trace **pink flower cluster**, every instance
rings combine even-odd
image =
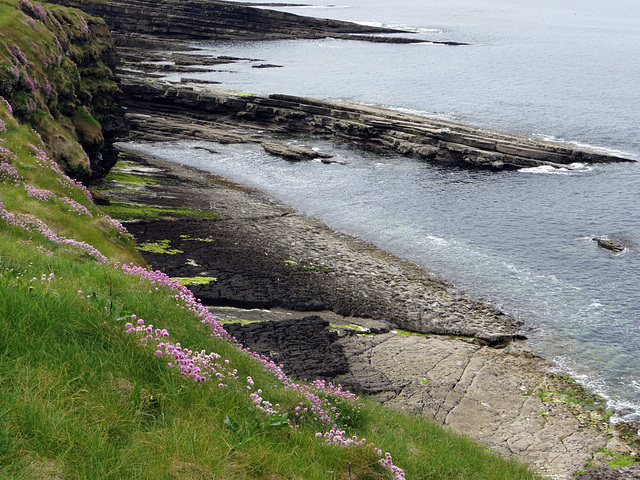
[[[42,274],[40,279],[42,283],[43,282],[51,282],[55,276],[55,274],[53,273],[48,274],[50,275],[44,274]],[[31,280],[31,282],[37,281],[38,279],[37,277],[33,277]]]
[[[5,131],[6,131],[6,125],[3,119],[0,118],[0,132]]]
[[[53,192],[45,189],[40,189],[35,187],[31,185],[25,185],[25,189],[29,197],[35,198],[42,201],[47,201],[56,196]]]
[[[330,430],[324,433],[324,436],[321,432],[316,433],[316,437],[324,437],[328,443],[340,446],[347,446],[352,445],[359,446],[363,446],[367,444],[366,438],[359,439],[355,436],[349,437],[345,435],[346,433],[345,431],[338,428],[336,424]]]
[[[34,19],[29,17],[28,16],[27,21],[23,20],[19,20],[19,22],[28,27],[30,27],[35,31],[37,32],[38,30],[36,23]]]
[[[33,226],[35,230],[49,240],[57,244],[66,245],[83,251],[94,257],[101,263],[107,263],[109,262],[108,258],[101,253],[94,247],[85,242],[79,241],[55,234],[45,223],[36,217],[30,214],[18,214],[19,218],[24,221],[24,222]]]
[[[0,182],[5,183],[9,183],[15,186],[22,185],[23,179],[19,174],[16,168],[2,159],[0,162]],[[0,146],[0,158],[2,158],[2,149],[4,148]]]
[[[392,455],[388,452],[385,453],[385,458],[380,460],[382,467],[389,469],[394,476],[394,480],[405,480],[404,470],[393,464]],[[378,450],[378,455],[381,455],[381,450]]]
[[[336,424],[331,429],[323,434],[320,432],[316,433],[316,438],[324,437],[327,443],[334,445],[346,447],[351,445],[356,446],[364,446],[375,449],[376,454],[381,457],[383,453],[380,449],[376,448],[374,444],[367,442],[366,438],[358,439],[358,436],[347,437],[345,431],[338,428]],[[404,471],[399,467],[393,464],[392,456],[389,452],[385,452],[385,457],[380,460],[380,464],[394,475],[394,480],[406,480],[405,478]]]
[[[20,5],[22,11],[26,11],[25,13],[35,16],[39,18],[46,16],[46,12],[42,6],[38,3],[32,3],[28,0],[21,0]]]
[[[7,211],[3,203],[0,200],[0,219],[8,224],[16,226],[28,232],[34,231],[39,233],[49,240],[57,244],[69,246],[81,250],[94,257],[101,263],[109,263],[108,258],[101,253],[94,247],[85,242],[70,239],[60,235],[55,234],[44,222],[33,215],[29,214],[14,214]]]
[[[318,422],[324,426],[329,426],[342,419],[340,418],[342,414],[339,408],[334,403],[344,400],[352,401],[354,404],[360,398],[347,391],[342,391],[342,386],[335,387],[332,383],[319,380],[307,384],[299,384],[295,383],[285,384],[285,388],[292,388],[300,392],[303,396],[306,402],[301,402],[295,409],[296,420],[300,422],[311,420]],[[359,408],[362,404],[355,405]]]
[[[214,378],[220,388],[228,387],[227,383],[229,379],[238,380],[237,370],[228,368],[229,360],[219,363],[220,355],[213,352],[209,353],[205,351],[195,352],[183,347],[179,343],[173,344],[166,340],[170,335],[166,329],[154,329],[153,325],[145,325],[144,319],[139,319],[133,314],[132,319],[136,324],[129,322],[125,324],[125,333],[129,334],[138,332],[142,334],[141,343],[148,343],[155,342],[156,355],[160,357],[164,356],[169,357],[172,361],[167,363],[168,368],[179,368],[179,373],[190,378],[196,382],[203,382]],[[224,368],[221,363],[225,364]]]
[[[7,161],[17,161],[17,154],[8,148],[3,146],[0,146],[0,159],[3,159]]]
[[[56,179],[63,187],[68,188],[79,187],[88,199],[92,200],[93,198],[88,189],[81,183],[72,179],[64,173],[58,164],[54,160],[50,159],[44,149],[36,146],[29,142],[28,144],[36,153],[35,157],[39,166],[50,169],[60,176]]]
[[[60,197],[61,201],[67,204],[71,207],[70,212],[74,212],[80,215],[86,215],[91,217],[93,216],[89,210],[84,206],[74,200],[67,197]]]
[[[6,99],[2,96],[0,96],[0,102],[2,102],[5,106],[9,112],[9,113],[13,113],[13,111],[12,107]]]
[[[79,18],[80,22],[80,26],[79,28],[82,33],[85,34],[89,32],[89,28],[86,20],[83,15],[80,14],[76,12],[76,16]]]
[[[141,281],[146,280],[152,285],[168,287],[176,292],[175,298],[179,302],[183,302],[184,304],[181,308],[186,309],[193,312],[197,317],[201,319],[201,323],[208,325],[212,331],[211,336],[229,341],[231,338],[221,325],[204,305],[202,305],[200,300],[195,298],[191,292],[177,280],[173,280],[161,271],[152,271],[142,267],[138,267],[133,264],[125,264],[115,263],[114,269],[120,269],[127,274],[141,277]],[[180,303],[176,304],[180,307]]]
[[[272,403],[268,401],[263,399],[260,395],[263,393],[261,389],[257,389],[256,392],[252,392],[250,396],[255,408],[271,416],[279,415],[279,413],[274,407]],[[254,384],[254,380],[248,375],[247,380],[248,384],[247,388],[250,392]],[[281,405],[276,404],[275,407],[279,407]]]
[[[6,223],[20,228],[28,232],[30,232],[29,226],[23,222],[19,217],[14,214],[6,210],[4,205],[0,199],[0,219]]]
[[[110,225],[119,231],[119,232],[124,234],[128,233],[127,229],[117,220],[114,219],[106,215],[104,215],[104,217]]]
[[[19,47],[18,47],[14,45],[10,46],[10,51],[14,57],[15,61],[21,63],[26,66],[29,64],[27,56],[22,51]]]

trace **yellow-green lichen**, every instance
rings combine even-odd
[[[197,284],[200,285],[207,285],[218,280],[214,277],[210,277],[197,276],[193,277],[172,277],[173,280],[179,281],[181,285],[185,286]]]
[[[216,239],[208,238],[204,238],[192,237],[189,235],[184,234],[186,235],[180,235],[180,238],[184,240],[190,241],[209,242],[214,242],[215,240]]]
[[[423,333],[417,332],[408,331],[397,329],[395,329],[391,332],[397,334],[397,335],[412,336],[422,336],[424,337],[432,335],[430,334]]]
[[[171,240],[159,240],[153,243],[149,242],[140,245],[136,248],[140,251],[154,253],[167,254],[172,255],[180,253],[184,253],[182,250],[170,248]]]
[[[108,206],[104,206],[103,210],[113,218],[122,221],[128,221],[136,219],[151,219],[173,217],[188,217],[203,218],[213,220],[217,220],[223,218],[218,214],[211,211],[204,211],[196,209],[171,207],[166,207],[151,205],[128,204],[124,203],[113,202]]]
[[[232,320],[219,320],[220,323],[224,325],[235,324],[239,324],[243,326],[250,324],[259,323],[263,322],[260,320],[252,320],[238,319],[234,319]]]

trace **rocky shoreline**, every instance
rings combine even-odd
[[[364,242],[333,231],[317,220],[297,215],[293,209],[264,194],[207,173],[157,159],[133,155],[127,158],[126,173],[143,179],[132,186],[106,182],[100,186],[113,203],[194,208],[223,215],[221,220],[209,220],[176,214],[128,223],[150,264],[174,277],[193,279],[189,287],[226,324],[229,331],[247,345],[283,364],[287,372],[303,378],[322,378],[341,383],[393,407],[426,416],[477,441],[500,454],[516,457],[554,478],[568,478],[588,466],[603,466],[612,459],[635,459],[639,448],[630,445],[624,428],[612,428],[602,405],[569,379],[550,374],[548,364],[526,347],[519,322],[495,309],[453,292],[449,286],[420,268]],[[187,79],[176,85],[157,80],[166,72],[200,72],[239,60],[250,60],[255,68],[276,68],[262,60],[175,54],[176,40],[212,39],[341,38],[360,41],[409,42],[413,39],[396,35],[400,32],[285,14],[226,2],[165,0],[162,10],[145,0],[100,2],[58,0],[104,17],[115,33],[123,63],[120,68],[132,140],[159,141],[188,138],[224,143],[259,143],[272,154],[299,161],[320,156],[310,149],[292,148],[274,139],[273,134],[310,134],[407,155],[442,164],[501,169],[542,166],[565,167],[576,162],[610,162],[627,160],[371,107],[282,95],[256,96],[217,91]],[[617,476],[626,479],[635,474],[633,468]]]
[[[518,322],[496,310],[450,291],[449,286],[418,267],[352,237],[339,234],[317,220],[301,216],[272,197],[208,173],[157,159],[128,155],[124,172],[142,179],[129,185],[106,182],[102,188],[112,201],[129,204],[195,208],[222,214],[221,221],[175,216],[126,223],[139,244],[161,246],[142,253],[150,264],[174,277],[195,279],[190,287],[238,339],[255,350],[270,355],[290,373],[303,378],[323,378],[338,382],[393,407],[428,417],[483,444],[498,453],[519,458],[545,474],[567,479],[590,463],[595,467],[620,456],[632,458],[638,451],[624,442],[624,432],[611,429],[602,406],[568,379],[550,374],[548,365],[519,341]]]

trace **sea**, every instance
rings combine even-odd
[[[452,288],[493,305],[523,321],[530,345],[550,362],[555,372],[567,374],[606,399],[616,421],[640,421],[640,163],[595,165],[575,164],[563,169],[540,167],[500,173],[439,166],[415,159],[368,151],[315,138],[281,137],[281,141],[333,154],[340,163],[327,164],[317,161],[293,163],[268,155],[257,146],[208,144],[194,141],[122,145],[131,149],[201,168],[262,190],[306,215],[317,217],[336,230],[361,238],[415,263],[451,283]],[[247,58],[232,64],[210,67],[209,73],[171,74],[167,79],[194,78],[222,82],[217,87],[240,93],[278,93],[356,102],[599,151],[640,161],[640,2],[633,0],[393,0],[340,0],[335,4],[314,0],[292,6],[292,1],[269,0],[283,7],[268,7],[296,14],[345,20],[407,30],[409,36],[430,41],[418,44],[373,43],[338,39],[198,42],[202,54]],[[599,247],[594,237],[608,238],[627,246],[618,254]],[[447,46],[431,42],[462,42],[467,46]],[[252,68],[263,63],[281,67]],[[209,146],[216,154],[194,147]]]

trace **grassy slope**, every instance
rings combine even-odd
[[[360,403],[324,386],[309,387],[279,376],[275,365],[269,368],[219,332],[219,326],[184,289],[157,273],[127,272],[116,262],[142,264],[129,237],[91,202],[84,190],[59,171],[33,128],[18,122],[2,98],[0,103],[0,478],[25,479],[89,478],[202,479],[381,479],[394,477],[389,469],[383,468],[375,449],[369,446],[336,447],[315,434],[327,432],[335,421],[348,432],[392,454],[394,463],[405,469],[407,479],[518,479],[535,478],[524,467],[498,458],[469,441],[442,431],[429,421],[396,413],[369,402]],[[220,358],[200,364],[205,383],[180,374],[178,363],[169,350],[177,342],[193,351],[215,352]],[[137,318],[169,332],[170,337],[141,342],[141,332],[125,333],[127,321],[137,324]],[[9,31],[3,27],[16,11],[14,2],[1,3],[0,28],[5,38],[29,33],[29,29]],[[324,422],[307,412],[303,421],[296,414],[315,405],[339,413],[338,419]],[[261,411],[250,396],[262,388],[261,398],[275,405],[276,414]],[[39,220],[58,236],[43,235],[45,228]],[[24,38],[11,38],[12,43],[24,42]]]

